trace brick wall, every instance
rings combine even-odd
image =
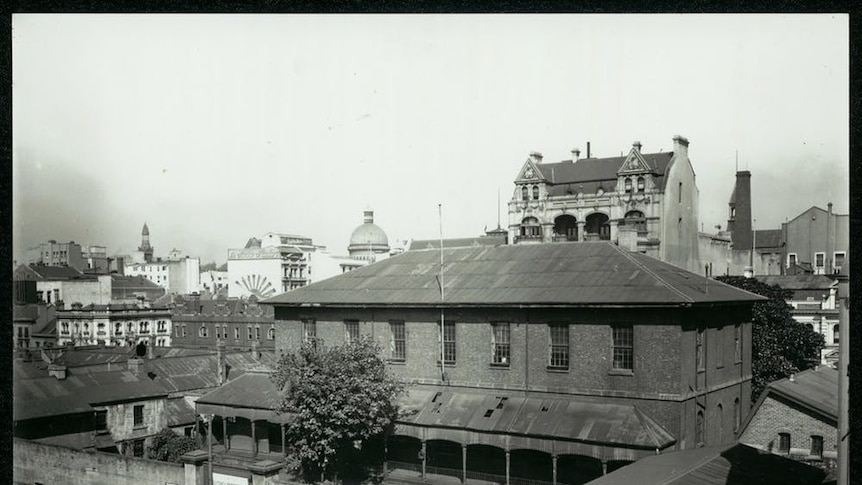
[[[778,452],[779,441],[778,433],[790,433],[790,454],[792,458],[808,461],[810,457],[811,435],[823,436],[823,455],[827,461],[837,459],[837,424],[833,421],[802,408],[798,405],[769,393],[751,419],[738,441],[759,448]]]
[[[19,439],[13,439],[13,475],[15,483],[38,483],[49,484],[84,483],[92,485],[186,484],[183,464],[154,461],[100,452],[85,452],[54,446],[40,444]]]

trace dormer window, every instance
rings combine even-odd
[[[529,190],[527,186],[522,186],[521,190],[522,200],[524,201],[528,201],[529,199]]]
[[[645,190],[645,181],[644,177],[638,177],[637,180],[637,192],[644,192]]]
[[[539,198],[539,190],[538,186],[532,186],[532,190],[533,200],[538,200]]]
[[[625,193],[631,193],[633,188],[632,180],[630,178],[626,178],[625,181]]]

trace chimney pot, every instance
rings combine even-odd
[[[832,214],[832,209],[833,205],[830,201],[828,204],[828,213]]]
[[[134,356],[133,358],[128,359],[127,364],[129,372],[137,376],[140,375],[141,371],[143,367],[143,360]]]
[[[673,138],[674,144],[675,146],[679,145],[684,147],[688,147],[689,145],[689,140],[685,137],[681,135],[675,135]]]
[[[572,159],[573,161],[577,161],[579,158],[580,154],[580,150],[579,148],[575,148],[571,150],[573,156]]]
[[[586,153],[586,158],[591,158],[591,145],[589,141],[587,142]]]
[[[633,148],[634,148],[639,152],[641,152],[642,146],[641,142],[639,141],[634,141],[632,144]]]

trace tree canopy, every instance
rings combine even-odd
[[[199,442],[194,438],[180,435],[176,433],[168,428],[164,428],[152,438],[152,442],[147,452],[148,458],[164,461],[175,462],[179,462],[180,457],[184,454],[199,448]]]
[[[823,336],[815,332],[807,325],[795,321],[791,314],[791,308],[786,301],[792,297],[792,291],[780,287],[776,285],[771,286],[756,279],[739,276],[718,276],[717,280],[770,299],[767,301],[755,303],[753,307],[752,354],[752,401],[756,400],[768,383],[788,376],[793,373],[813,367],[820,359],[820,350],[824,343]]]
[[[297,415],[285,428],[287,443],[300,458],[306,476],[326,475],[344,470],[354,470],[360,466],[358,451],[374,437],[381,436],[397,417],[398,409],[395,400],[403,390],[403,385],[388,375],[385,363],[381,358],[379,346],[368,337],[355,342],[335,347],[325,347],[322,341],[306,344],[295,353],[282,356],[272,377],[283,398],[276,411]]]

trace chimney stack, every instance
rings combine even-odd
[[[633,148],[635,148],[636,149],[638,153],[640,153],[642,148],[642,145],[640,141],[634,141],[632,144]]]
[[[833,205],[830,201],[827,205],[828,209],[828,213],[831,214],[832,214],[832,209]]]
[[[64,380],[67,376],[67,367],[59,365],[53,364],[48,365],[48,371],[49,375],[58,379],[59,380]]]
[[[140,375],[144,365],[144,361],[137,357],[133,357],[127,360],[127,364],[129,372],[136,376]]]
[[[682,156],[688,157],[688,150],[689,142],[687,138],[678,134],[673,137],[674,147],[674,154]]]
[[[540,152],[536,151],[532,151],[529,155],[533,162],[538,164],[542,162],[543,156]]]
[[[572,161],[575,161],[579,160],[580,153],[580,149],[579,148],[575,148],[571,150],[572,156]]]
[[[151,334],[148,336],[147,353],[147,359],[153,359],[155,356],[155,335]]]
[[[251,351],[252,357],[256,360],[260,360],[261,354],[261,353],[259,349],[259,341],[255,340],[254,339],[251,343]]]
[[[225,381],[225,372],[226,368],[224,351],[225,353],[225,343],[223,340],[219,339],[216,344],[217,356],[217,383],[220,387]]]
[[[591,158],[591,145],[589,141],[587,142],[586,153],[586,158]]]

